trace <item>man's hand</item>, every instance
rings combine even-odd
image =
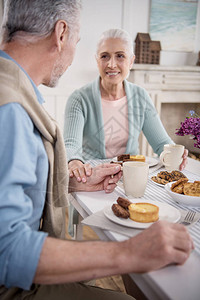
[[[69,175],[71,178],[75,176],[78,182],[85,182],[87,181],[87,177],[91,176],[92,172],[92,168],[90,164],[84,164],[82,161],[78,160],[73,160],[68,163],[69,173]]]
[[[70,178],[69,187],[69,192],[82,191],[94,191],[105,190],[106,193],[110,193],[115,189],[116,185],[117,181],[118,182],[122,175],[121,166],[117,164],[113,164],[105,163],[107,164],[102,164],[92,169],[92,174],[91,176],[87,178],[87,182],[83,183],[84,182],[77,182],[74,177]]]
[[[126,270],[132,272],[141,273],[159,269],[167,265],[172,264],[182,264],[186,261],[194,247],[193,242],[185,226],[179,224],[169,223],[165,221],[160,221],[155,223],[147,229],[141,233],[134,237],[124,242],[125,243],[124,247],[130,251],[129,256],[130,270]],[[131,268],[131,261],[133,262],[133,266]]]
[[[180,166],[180,171],[181,171],[185,168],[187,163],[188,163],[187,159],[188,155],[188,150],[186,149],[185,148],[182,158],[183,156],[183,160]]]
[[[99,278],[116,274],[141,273],[157,270],[169,264],[183,264],[187,259],[194,248],[192,240],[186,228],[180,224],[175,224],[163,221],[159,221],[135,236],[122,242],[112,242],[90,241],[84,242],[64,240],[60,240],[49,237],[46,238],[41,254],[35,277],[33,282],[41,284],[53,284],[70,282],[74,282]]]

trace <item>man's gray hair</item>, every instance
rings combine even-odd
[[[72,36],[74,31],[79,23],[80,14],[81,6],[81,0],[6,0],[5,2],[3,22],[2,23],[2,41],[5,43],[14,40],[18,39],[25,40],[29,42],[34,42],[41,38],[47,37],[54,31],[55,25],[58,20],[63,20],[67,22],[69,29],[69,38]]]
[[[108,39],[112,38],[116,38],[120,39],[125,43],[127,44],[129,50],[131,55],[134,55],[133,50],[133,41],[129,33],[126,31],[122,29],[110,29],[104,32],[103,32],[97,44],[96,54],[98,54],[99,49],[102,43]]]

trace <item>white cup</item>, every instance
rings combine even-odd
[[[124,162],[123,165],[123,181],[125,192],[127,196],[138,197],[142,197],[144,194],[146,187],[148,179],[149,166],[148,163],[144,162],[138,162],[134,161],[132,162],[128,161],[130,162]]]
[[[167,171],[179,170],[179,167],[183,160],[182,155],[183,157],[184,149],[185,148],[183,145],[173,144],[167,144],[165,145],[164,146],[164,151],[162,152],[160,156],[160,160],[164,165]]]

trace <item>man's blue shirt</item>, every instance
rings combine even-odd
[[[45,202],[48,171],[48,158],[40,135],[27,113],[19,103],[10,103],[0,107],[0,285],[4,285],[8,287],[16,286],[25,289],[29,289],[32,283],[38,263],[42,247],[47,234],[38,230]],[[26,72],[9,56],[4,52],[0,50],[0,57],[12,60],[26,73],[33,86],[39,102],[42,104],[44,100],[36,86]]]

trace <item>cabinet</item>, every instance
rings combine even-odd
[[[161,116],[162,104],[165,103],[171,104],[169,103],[200,103],[200,66],[163,66],[157,65],[139,64],[135,64],[131,70],[128,80],[146,89],[150,96],[156,108],[159,115]],[[139,143],[140,145],[140,152],[141,154],[150,156],[153,155],[153,151],[143,134],[141,134]],[[174,118],[176,117],[174,114]]]

